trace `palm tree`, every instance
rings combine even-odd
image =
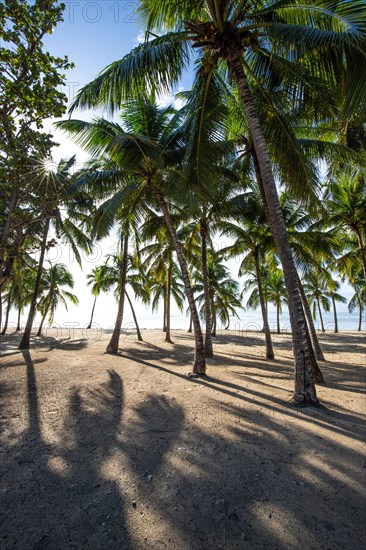
[[[161,297],[163,300],[163,331],[166,334],[165,341],[172,343],[170,331],[171,303],[171,297],[175,298],[175,302],[182,313],[184,306],[184,285],[182,285],[182,277],[176,262],[174,252],[174,246],[163,216],[157,214],[149,208],[147,211],[148,216],[146,220],[139,231],[140,239],[146,243],[139,251],[139,254],[143,260],[146,267],[146,274],[152,296],[152,307],[153,311],[157,310]],[[178,238],[181,243],[185,232],[180,223],[181,219],[180,212],[172,214],[172,215]],[[189,259],[185,253],[186,260]]]
[[[101,267],[104,288],[108,291],[113,287],[115,287],[114,293],[120,304],[122,292],[120,286],[121,282],[121,273],[125,271],[123,293],[129,303],[131,311],[134,321],[137,333],[138,340],[143,342],[143,340],[132,301],[127,290],[127,286],[131,286],[134,292],[136,298],[141,298],[146,305],[150,300],[150,290],[148,284],[148,278],[137,255],[128,254],[127,261],[123,252],[123,255],[115,254],[108,254],[105,262]],[[125,268],[125,260],[127,264]]]
[[[239,255],[243,257],[239,270],[239,276],[243,276],[249,271],[255,271],[255,276],[258,288],[258,296],[262,314],[266,345],[266,359],[274,359],[274,354],[270,330],[268,322],[268,315],[262,277],[262,268],[265,254],[273,245],[272,237],[265,217],[263,208],[258,191],[250,191],[245,194],[235,198],[232,203],[236,210],[235,217],[239,218],[237,214],[241,213],[240,225],[235,223],[226,221],[223,223],[219,224],[222,231],[227,235],[235,239],[234,244],[226,248],[223,252],[228,255],[234,257]]]
[[[86,329],[91,329],[93,320],[97,297],[99,296],[101,292],[107,292],[109,286],[106,284],[105,271],[105,266],[97,266],[92,269],[91,273],[87,274],[87,285],[91,287],[91,292],[94,297],[94,301],[93,303],[90,321]]]
[[[336,280],[331,277],[326,268],[326,276],[325,278],[328,289],[328,293],[332,303],[334,319],[334,332],[338,334],[338,322],[336,306],[336,302],[341,303],[346,303],[347,299],[338,292],[337,292],[340,288],[340,283]]]
[[[42,314],[41,322],[36,336],[41,336],[44,322],[47,316],[49,324],[52,324],[55,312],[59,304],[60,303],[64,305],[67,311],[67,301],[69,301],[76,306],[79,302],[79,301],[76,295],[67,290],[64,290],[63,286],[72,289],[74,285],[73,275],[69,272],[64,264],[55,264],[53,266],[50,262],[50,267],[44,270],[42,278],[43,295],[39,301],[38,308]]]
[[[347,174],[342,175],[338,181],[332,183],[329,187],[327,195],[328,199],[326,204],[330,219],[330,223],[343,230],[346,228],[350,231],[353,232],[357,239],[359,247],[359,253],[361,258],[364,275],[366,279],[366,252],[365,248],[366,226],[366,179],[360,170],[351,176]]]
[[[207,258],[207,271],[210,303],[212,315],[212,336],[216,337],[217,331],[217,318],[223,324],[227,325],[231,316],[238,315],[236,310],[242,306],[239,291],[239,284],[231,278],[229,270],[222,262],[222,252],[208,249]],[[200,312],[202,318],[205,318],[206,309],[205,304],[206,297],[204,289],[205,284],[203,275],[201,271],[197,271],[193,273],[194,285],[194,291],[198,294],[196,298],[197,302],[201,305]]]
[[[309,302],[313,309],[313,316],[316,321],[316,314],[318,311],[320,320],[322,333],[326,331],[325,330],[322,313],[322,307],[326,312],[330,312],[330,301],[326,287],[324,281],[319,273],[312,271],[306,274],[304,285],[304,290],[308,298]]]
[[[182,156],[181,135],[177,132],[179,125],[179,119],[175,117],[172,108],[159,109],[153,97],[141,97],[125,104],[122,116],[124,126],[100,118],[91,123],[69,120],[57,125],[72,134],[84,148],[96,155],[107,154],[120,169],[134,178],[132,186],[125,185],[110,199],[109,206],[116,209],[133,193],[136,199],[145,193],[151,202],[155,198],[155,203],[163,214],[178,260],[184,283],[188,301],[191,311],[195,334],[195,356],[193,368],[193,376],[205,375],[205,361],[202,331],[191,286],[188,268],[169,208],[169,193],[179,197],[181,191],[176,181],[181,181],[183,188],[187,183],[175,168]],[[118,349],[118,325],[107,348],[107,352],[115,353]],[[94,182],[103,181],[103,174],[94,174]]]
[[[277,328],[277,333],[280,334],[280,315],[282,312],[282,304],[287,302],[285,282],[284,281],[283,271],[280,268],[275,270],[270,270],[267,272],[267,276],[264,283],[265,289],[265,293],[267,301],[274,304],[276,308]]]
[[[282,262],[288,294],[295,363],[295,403],[318,404],[308,348],[308,336],[298,288],[298,280],[279,202],[270,159],[262,127],[258,100],[252,96],[251,83],[256,82],[262,104],[267,108],[271,102],[266,90],[273,86],[273,80],[280,82],[283,74],[289,97],[294,97],[297,107],[302,107],[307,101],[322,98],[323,87],[318,75],[334,75],[333,65],[326,60],[335,47],[340,51],[355,45],[361,49],[365,34],[359,8],[361,1],[343,2],[336,5],[288,5],[276,2],[259,2],[251,0],[237,3],[230,0],[208,2],[189,0],[183,3],[179,0],[141,0],[141,10],[146,17],[148,31],[174,29],[163,36],[158,36],[140,45],[122,59],[111,64],[97,78],[78,93],[72,107],[120,106],[125,99],[137,94],[143,89],[167,90],[178,82],[189,60],[189,44],[199,51],[197,78],[201,77],[204,101],[210,99],[210,90],[217,84],[216,71],[225,65],[238,90],[239,96],[243,104],[258,160],[271,229]],[[359,74],[353,78],[353,87],[361,90]]]
[[[70,245],[79,264],[81,264],[80,248],[86,251],[91,251],[91,241],[87,235],[73,222],[73,202],[67,192],[72,177],[71,170],[76,161],[76,157],[74,156],[67,160],[62,159],[58,164],[54,172],[49,171],[46,175],[46,188],[47,200],[45,204],[44,219],[37,223],[34,227],[35,232],[39,231],[39,244],[40,252],[36,278],[28,315],[26,326],[19,344],[19,349],[28,349],[30,346],[30,338],[42,281],[43,268],[46,250],[54,241],[54,239],[49,240],[49,233],[52,221],[57,237]],[[61,211],[61,206],[66,206],[67,216],[63,215]]]
[[[145,256],[146,265],[148,266],[146,275],[149,282],[149,288],[153,298],[152,305],[153,311],[157,309],[160,299],[163,298],[164,312],[163,330],[165,333],[165,341],[172,343],[171,338],[171,325],[170,321],[171,315],[171,298],[173,297],[178,308],[183,312],[184,306],[184,286],[182,280],[181,274],[173,256],[173,248],[169,238],[162,241],[160,239],[156,242],[146,246],[140,250],[142,256]]]
[[[361,331],[362,321],[362,316],[366,309],[366,283],[364,278],[361,276],[354,279],[352,285],[355,291],[348,304],[348,307],[350,314],[358,308],[359,314],[358,331]]]
[[[28,254],[19,254],[14,261],[11,277],[6,286],[3,295],[4,300],[7,304],[5,319],[5,323],[3,329],[2,334],[5,334],[8,326],[9,315],[11,307],[17,309],[18,314],[16,331],[21,330],[20,323],[20,318],[24,309],[30,302],[32,295],[32,290],[35,280],[36,261]]]

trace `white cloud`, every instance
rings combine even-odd
[[[163,108],[168,106],[169,105],[173,105],[174,108],[178,110],[182,108],[184,105],[184,101],[180,98],[176,97],[176,95],[172,93],[168,93],[170,94],[164,94],[159,97],[157,101],[158,106]],[[177,91],[176,93],[178,93],[184,90],[183,86],[180,86]]]

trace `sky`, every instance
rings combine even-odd
[[[66,56],[75,64],[75,68],[66,71],[66,84],[63,90],[70,102],[79,89],[94,78],[110,63],[121,58],[140,42],[144,40],[144,25],[137,12],[138,2],[127,0],[65,0],[64,22],[57,26],[52,35],[47,35],[44,41],[45,49],[55,56]],[[93,299],[86,284],[86,275],[94,267],[101,264],[105,255],[116,251],[118,246],[117,238],[114,233],[110,238],[96,244],[95,251],[91,257],[83,256],[83,270],[80,269],[69,248],[59,245],[48,252],[48,261],[65,263],[73,274],[75,281],[74,292],[79,296],[80,304],[78,308],[71,306],[67,314],[61,307],[56,314],[55,323],[61,325],[65,322],[77,323],[82,327],[88,323]],[[79,166],[87,159],[87,155],[61,132],[52,126],[53,120],[47,120],[43,128],[53,133],[55,141],[61,144],[53,152],[55,162],[76,154]],[[98,298],[95,316],[95,323],[106,328],[113,327],[116,311],[116,303],[112,293]],[[162,311],[152,316],[150,309],[136,303],[136,310],[142,326],[161,326]],[[173,305],[172,327],[183,328],[188,324],[185,314],[181,314]],[[260,316],[259,312],[242,312],[240,324],[255,323],[259,328]],[[88,111],[75,111],[72,117],[87,120],[97,113]],[[188,71],[183,77],[178,89],[189,89],[192,76]],[[228,263],[233,276],[236,280],[240,258],[235,258]],[[127,305],[125,319],[126,326],[131,326],[132,317]],[[348,287],[341,287],[344,294],[348,299],[353,291]],[[274,309],[270,308],[270,324],[276,322]],[[171,97],[160,98],[163,104],[175,99]],[[227,243],[218,238],[217,247],[225,246]],[[283,322],[288,324],[288,316],[285,308]],[[15,311],[9,319],[15,323]],[[333,319],[327,317],[327,322],[331,323]]]

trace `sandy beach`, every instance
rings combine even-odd
[[[365,543],[365,382],[366,362],[365,331],[319,334],[327,362],[320,363],[327,385],[316,388],[324,409],[293,409],[289,404],[294,386],[290,336],[274,334],[275,361],[264,360],[264,334],[222,331],[215,340],[215,358],[208,361],[208,378],[196,380],[187,378],[193,359],[193,337],[185,331],[172,331],[173,344],[166,344],[161,330],[143,331],[144,342],[138,343],[134,333],[121,335],[119,356],[104,355],[109,333],[92,331],[58,332],[49,330],[43,339],[33,339],[30,352],[17,351],[18,335],[5,335],[0,342],[2,355],[0,373],[2,433],[1,470],[1,549],[119,549],[168,550],[245,549],[362,549]]]

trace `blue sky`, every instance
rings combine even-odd
[[[47,35],[44,41],[45,48],[53,55],[62,57],[66,55],[75,64],[75,68],[66,71],[66,85],[63,90],[70,102],[80,88],[95,78],[99,72],[111,63],[121,58],[128,53],[144,39],[144,23],[137,11],[138,1],[122,0],[100,0],[96,1],[82,0],[65,0],[64,22],[58,24],[52,35]],[[45,129],[53,133],[56,141],[61,144],[54,152],[55,160],[77,153],[79,163],[83,162],[88,157],[61,132],[55,130],[52,126],[53,121],[49,120],[45,125]],[[72,114],[74,118],[88,119],[97,113],[76,111]],[[183,76],[182,82],[178,88],[182,87],[189,88],[191,79],[189,72]],[[165,98],[166,103],[170,98]]]

